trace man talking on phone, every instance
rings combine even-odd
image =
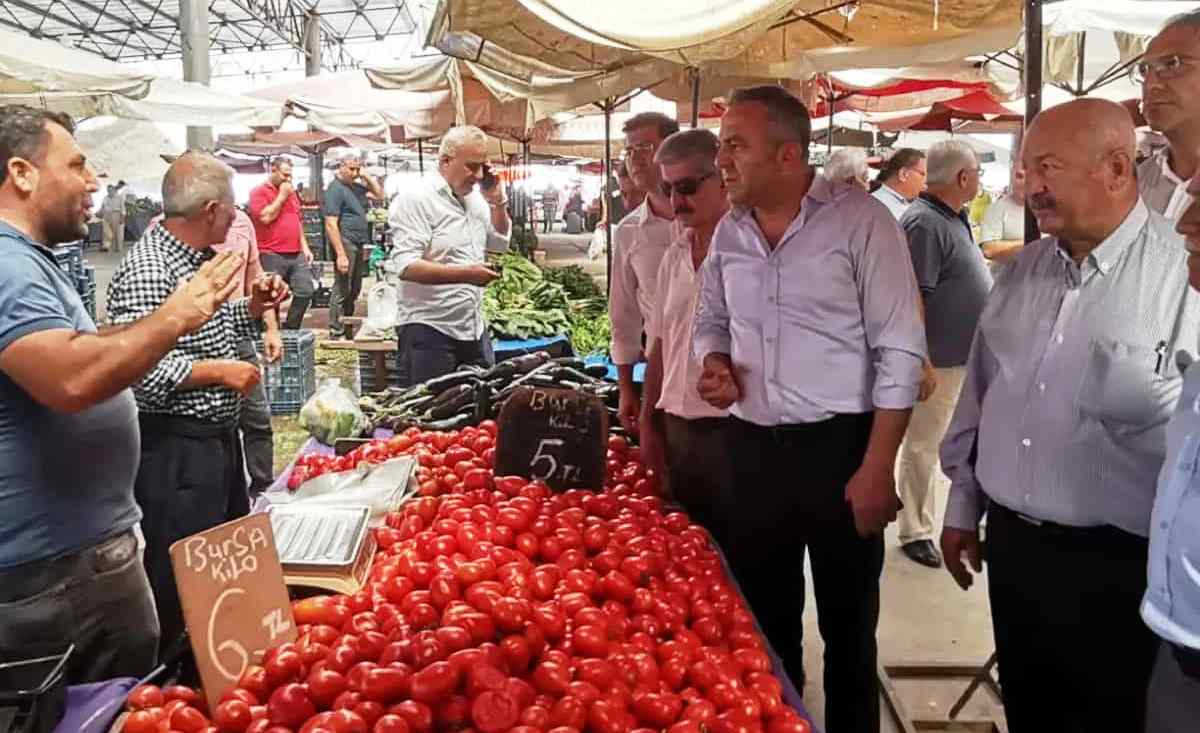
[[[388,269],[400,276],[398,311],[398,368],[403,386],[415,384],[452,371],[464,364],[492,365],[494,356],[481,308],[484,287],[499,275],[485,265],[485,252],[507,249],[510,224],[503,187],[488,175],[486,134],[475,126],[454,127],[442,138],[436,174],[423,178],[394,198],[388,215],[393,247]]]
[[[356,301],[360,293],[365,264],[363,250],[370,240],[367,216],[370,198],[384,200],[384,192],[376,180],[365,173],[360,156],[352,152],[341,158],[335,178],[326,189],[322,207],[326,232],[335,257],[335,280],[330,299],[329,321],[330,337],[338,340],[347,335],[340,319],[353,315]]]

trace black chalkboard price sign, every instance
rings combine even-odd
[[[599,398],[567,389],[519,388],[506,402],[499,415],[495,475],[515,475],[543,481],[552,488],[559,491],[574,488],[601,490],[604,484],[608,421],[607,411]]]

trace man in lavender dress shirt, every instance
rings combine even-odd
[[[898,504],[893,473],[896,455],[918,392],[926,350],[914,272],[903,233],[886,207],[858,186],[815,178],[807,159],[811,123],[803,103],[778,86],[765,86],[736,90],[722,121],[718,164],[734,208],[718,225],[705,263],[692,350],[703,367],[697,390],[711,406],[731,409],[730,451],[735,479],[724,514],[729,526],[724,544],[735,573],[769,639],[794,678],[802,668],[801,619],[804,600],[804,555],[810,555],[825,651],[826,729],[838,733],[879,731],[876,632],[884,527],[896,517]]]
[[[1105,100],[1081,99],[1043,111],[1026,132],[1022,151],[1027,200],[1046,236],[1030,244],[996,272],[995,285],[981,316],[968,359],[962,393],[941,449],[941,463],[951,482],[941,542],[946,566],[963,589],[973,584],[963,554],[977,573],[987,560],[988,588],[1003,699],[1009,733],[1052,731],[1141,731],[1155,640],[1138,615],[1147,580],[1147,543],[1157,475],[1166,453],[1166,426],[1183,381],[1174,355],[1197,344],[1200,299],[1186,287],[1186,249],[1167,220],[1150,210],[1139,196],[1134,170],[1135,133],[1125,108]],[[986,546],[979,539],[980,519],[987,513]]]

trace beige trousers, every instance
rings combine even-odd
[[[915,405],[907,431],[899,452],[897,477],[900,496],[904,506],[899,515],[899,537],[901,544],[922,540],[934,540],[934,513],[938,485],[947,483],[940,469],[939,452],[941,442],[948,427],[958,400],[965,374],[965,367],[935,368],[938,380],[937,386],[930,398]]]

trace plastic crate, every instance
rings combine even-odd
[[[297,414],[305,402],[314,394],[316,386],[315,363],[315,334],[308,330],[286,330],[281,332],[283,343],[283,355],[279,362],[265,365],[263,382],[271,413],[275,415],[288,415]],[[263,352],[263,345],[260,340],[255,346],[259,353]]]
[[[56,263],[73,283],[77,283],[86,277],[82,246],[78,244],[67,244],[56,247],[52,250]]]
[[[401,386],[397,360],[397,355],[395,351],[385,352],[385,364],[387,371],[387,385],[376,385],[376,374],[374,358],[374,353],[359,352],[358,375],[358,386],[360,395],[381,391],[390,386]]]

